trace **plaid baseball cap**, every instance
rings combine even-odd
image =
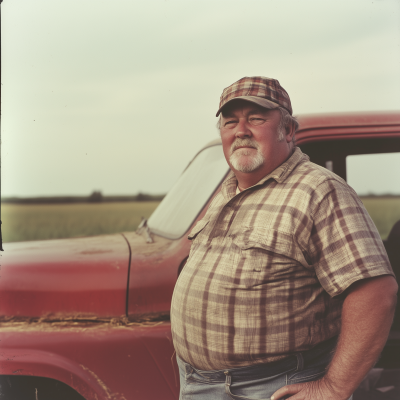
[[[246,77],[242,78],[231,85],[224,89],[220,99],[219,108],[216,117],[220,114],[222,108],[229,102],[236,99],[240,99],[255,103],[267,109],[273,109],[279,107],[284,107],[292,116],[292,111],[291,102],[288,93],[283,89],[278,80],[260,76],[254,77]]]

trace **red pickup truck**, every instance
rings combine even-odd
[[[170,330],[169,313],[171,297],[176,280],[188,256],[190,245],[187,234],[198,219],[202,217],[228,171],[220,142],[219,138],[200,150],[148,221],[143,221],[138,231],[92,237],[5,244],[1,259],[0,300],[0,398],[36,400],[57,399],[82,400],[179,399],[179,382]],[[369,155],[382,167],[378,154],[388,153],[387,158],[400,153],[400,112],[361,113],[313,115],[299,117],[300,128],[297,134],[297,144],[314,162],[331,170],[343,178],[353,177],[350,184],[358,184],[353,171],[353,156]],[[397,313],[389,339],[380,359],[355,394],[355,399],[400,399],[400,321]],[[382,234],[395,273],[400,276],[400,214],[388,222],[392,228]],[[400,182],[400,171],[384,166],[386,179]],[[378,212],[388,215],[383,202]]]

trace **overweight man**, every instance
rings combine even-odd
[[[396,302],[397,285],[384,247],[376,228],[355,192],[346,182],[335,174],[313,163],[295,144],[295,134],[298,124],[292,113],[290,98],[277,80],[264,77],[245,77],[223,90],[217,114],[224,154],[231,170],[202,220],[197,223],[188,237],[192,242],[189,258],[176,283],[171,306],[171,327],[180,372],[181,400],[238,399],[347,400],[376,361],[386,341],[392,321]]]

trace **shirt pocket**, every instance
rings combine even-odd
[[[189,259],[193,253],[201,246],[206,246],[208,237],[205,233],[206,227],[209,221],[210,220],[199,220],[195,225],[191,231],[188,236],[188,239],[192,241],[191,248],[190,247]]]
[[[206,220],[202,219],[203,220],[198,221],[195,225],[191,231],[188,236],[188,239],[193,241],[204,229],[208,223],[210,221]]]
[[[284,281],[293,277],[293,272],[298,264],[299,253],[292,234],[272,229],[254,227],[256,228],[245,227],[242,231],[232,236],[232,268],[233,278],[239,285],[243,285],[247,288],[268,283],[278,283]]]

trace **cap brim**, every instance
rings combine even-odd
[[[226,102],[218,111],[216,115],[216,117],[218,117],[221,111],[225,106],[233,101],[238,100],[238,99],[243,100],[254,103],[264,108],[269,109],[274,109],[279,107],[279,104],[273,102],[267,99],[258,97],[256,96],[238,96]]]

